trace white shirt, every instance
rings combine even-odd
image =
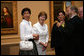
[[[47,41],[48,43],[49,36],[48,32],[48,28],[46,24],[45,24],[42,26],[38,21],[37,23],[33,25],[33,28],[34,32],[32,33],[39,34],[39,40],[35,40],[36,44],[40,44],[38,43],[43,42],[45,44]]]
[[[24,40],[33,39],[33,35],[32,37],[33,31],[32,26],[30,20],[29,22],[26,20],[24,18],[20,24],[20,34],[21,40]]]
[[[75,14],[70,17],[71,18],[72,18],[78,14]]]

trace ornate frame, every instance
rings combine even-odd
[[[18,30],[18,26],[17,28],[18,23],[17,20],[18,22],[17,15],[17,1],[0,1],[3,2],[8,2],[12,3],[13,7],[12,5],[13,9],[12,7],[13,11],[13,28],[3,28],[1,29],[1,33],[2,35],[7,34],[5,35],[10,34],[16,34]]]

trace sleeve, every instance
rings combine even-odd
[[[38,32],[37,27],[36,29],[35,25],[33,25],[33,34],[37,34]]]
[[[24,40],[33,39],[33,37],[31,33],[30,35],[25,33],[26,31],[25,25],[26,26],[25,24],[20,24],[20,34],[21,40]]]
[[[49,36],[48,27],[46,24],[47,28],[47,32],[46,39],[46,43],[48,43]]]
[[[52,29],[51,36],[51,48],[54,48],[55,46],[55,24],[54,24]]]
[[[40,34],[37,28],[39,26],[33,25],[33,34],[39,34],[40,36]],[[42,41],[39,39],[38,42],[39,43]]]

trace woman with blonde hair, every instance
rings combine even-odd
[[[39,40],[35,40],[37,46],[38,54],[39,55],[46,55],[46,49],[48,45],[48,37],[49,39],[48,30],[48,26],[44,23],[47,18],[47,14],[43,11],[39,13],[38,18],[38,22],[37,23],[33,25],[34,32],[35,34],[39,34]]]

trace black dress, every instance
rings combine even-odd
[[[69,55],[73,56],[77,55],[81,56],[80,55],[82,56],[83,52],[82,54],[82,46],[83,32],[83,23],[81,19],[76,15],[77,16],[75,16],[68,21],[65,28],[64,29],[65,36],[64,41],[64,48],[65,52],[64,50],[64,55]]]
[[[33,39],[30,39],[28,40],[33,42],[33,50],[21,50],[19,51],[19,55],[38,55],[37,47],[36,44]]]
[[[63,49],[64,44],[64,40],[65,34],[62,32],[64,32],[63,28],[65,28],[61,26],[58,28],[56,24],[57,24],[56,22],[53,26],[53,28],[51,34],[51,48],[55,48],[55,52],[56,56],[61,55],[63,55],[64,49],[63,51],[64,47]]]

